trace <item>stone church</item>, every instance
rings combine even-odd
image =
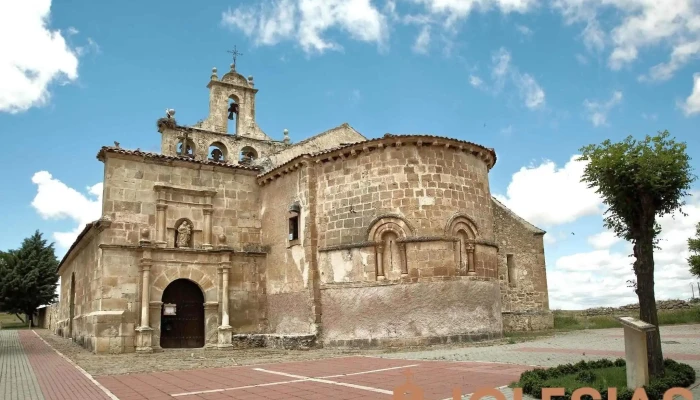
[[[502,337],[504,331],[552,328],[553,320],[549,305],[542,231],[513,213],[490,194],[489,173],[497,160],[494,149],[466,141],[429,135],[384,135],[370,140],[345,123],[294,144],[285,129],[281,141],[265,133],[256,120],[256,87],[252,76],[244,77],[233,66],[220,78],[215,67],[209,79],[209,117],[192,126],[179,126],[171,109],[156,124],[161,138],[161,153],[124,149],[118,145],[100,148],[96,158],[104,164],[102,216],[85,227],[58,266],[62,284],[54,331],[97,353],[150,352],[170,348],[235,348],[243,346],[282,346],[290,349],[317,346],[377,346],[465,342]]]

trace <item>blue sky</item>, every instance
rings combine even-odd
[[[599,198],[578,181],[583,166],[571,159],[582,145],[634,135],[639,138],[667,128],[676,139],[687,142],[691,157],[700,151],[700,63],[700,9],[694,0],[679,0],[654,6],[640,0],[488,0],[312,1],[308,0],[114,3],[41,0],[29,4],[0,4],[0,135],[5,169],[0,172],[6,189],[0,197],[5,228],[0,233],[0,249],[14,248],[37,228],[54,241],[60,258],[84,223],[99,217],[103,169],[95,157],[100,147],[118,141],[124,147],[159,152],[160,138],[155,124],[166,108],[175,108],[179,124],[193,124],[208,115],[207,83],[213,66],[223,75],[231,62],[229,51],[235,46],[241,53],[236,68],[244,75],[253,75],[258,92],[256,110],[257,122],[268,135],[281,140],[285,128],[294,142],[346,122],[368,137],[395,134],[423,133],[460,138],[495,148],[499,159],[491,174],[491,190],[519,214],[547,231],[546,252],[553,309],[626,304],[637,300],[624,281],[632,278],[628,246],[604,230]],[[691,298],[686,242],[700,218],[700,194],[688,199],[688,218],[663,219],[665,247],[657,256],[657,298]],[[697,175],[700,161],[692,160]]]

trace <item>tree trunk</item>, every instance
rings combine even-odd
[[[22,319],[18,313],[15,313],[15,315],[24,325],[25,321],[23,318]]]
[[[651,379],[664,376],[663,360],[656,304],[654,288],[654,269],[653,246],[653,235],[642,231],[642,233],[635,243],[635,254],[636,260],[634,264],[634,268],[637,279],[637,287],[636,292],[638,296],[640,308],[640,319],[657,327],[655,331],[647,334],[647,348],[649,375]]]

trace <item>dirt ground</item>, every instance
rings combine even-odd
[[[217,368],[244,365],[310,360],[357,355],[372,355],[385,354],[407,350],[407,348],[393,349],[375,349],[369,350],[341,349],[287,350],[263,349],[231,350],[205,349],[169,349],[159,352],[148,354],[118,354],[96,355],[67,339],[62,338],[44,329],[34,330],[54,348],[77,364],[93,376],[179,370],[188,370],[204,368]],[[458,348],[490,346],[504,343],[504,340],[459,345]],[[429,346],[430,349],[447,348],[456,346]],[[409,350],[416,351],[429,347],[414,347]]]

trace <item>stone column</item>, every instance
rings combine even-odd
[[[212,243],[212,216],[213,208],[204,208],[203,211],[204,217],[203,238],[203,242],[202,247],[205,249],[209,249],[213,248]]]
[[[468,260],[468,267],[467,274],[468,276],[472,276],[476,275],[475,266],[475,256],[474,258],[475,246],[472,244],[468,244],[466,250],[467,250]]]
[[[231,266],[229,253],[226,253],[222,255],[222,260],[220,263],[220,267],[222,275],[221,291],[219,295],[219,299],[221,306],[221,313],[222,317],[221,324],[218,329],[218,348],[232,348],[232,327],[230,326],[229,313],[229,273]]]
[[[152,346],[152,333],[153,329],[149,326],[150,289],[150,271],[152,263],[150,255],[150,250],[146,249],[143,253],[143,257],[140,261],[140,266],[139,271],[141,275],[141,282],[142,286],[141,291],[141,317],[140,326],[136,329],[137,333],[136,338],[136,352],[143,353],[149,353],[153,351]]]
[[[164,192],[158,192],[158,201],[156,205],[156,229],[157,233],[156,240],[156,246],[161,247],[165,247],[167,243],[166,236],[166,213],[167,205],[164,198]]]
[[[384,245],[380,244],[376,246],[377,251],[376,254],[377,276],[377,280],[383,280],[385,279],[384,272],[383,257]]]
[[[151,301],[149,305],[150,312],[149,315],[150,326],[152,330],[151,346],[154,352],[161,350],[160,345],[160,326],[162,307],[163,303],[160,301]]]
[[[398,242],[397,245],[399,252],[400,259],[401,275],[403,277],[408,276],[407,263],[406,244],[402,242]]]

